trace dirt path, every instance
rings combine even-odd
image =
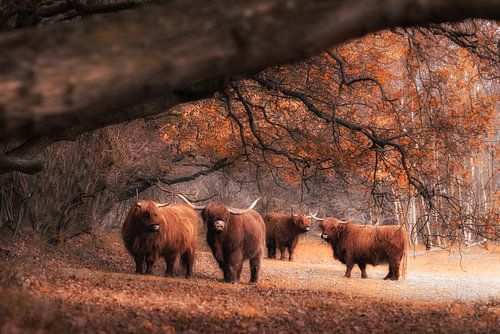
[[[47,332],[136,332],[140,333],[163,332],[361,332],[459,332],[500,333],[500,252],[477,249],[462,254],[462,265],[466,271],[460,269],[460,253],[437,252],[410,258],[408,279],[403,282],[388,282],[382,280],[387,267],[368,268],[369,279],[362,280],[358,271],[353,271],[353,279],[342,278],[344,267],[333,259],[328,245],[318,242],[301,242],[294,262],[264,260],[261,282],[257,286],[247,285],[249,268],[245,267],[241,284],[233,285],[220,282],[221,275],[211,255],[201,240],[195,271],[195,279],[163,278],[164,263],[157,263],[154,276],[134,275],[132,261],[124,250],[118,231],[107,232],[99,231],[91,235],[83,235],[57,247],[50,246],[41,241],[20,242],[8,255],[0,256],[0,333]]]

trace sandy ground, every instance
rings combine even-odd
[[[297,251],[295,262],[264,259],[260,283],[255,286],[247,283],[249,277],[247,264],[240,284],[228,284],[221,282],[221,272],[201,239],[193,279],[187,280],[181,277],[167,278],[161,277],[166,265],[162,262],[156,263],[153,276],[135,275],[133,261],[125,251],[118,231],[97,231],[91,234],[85,234],[57,246],[52,246],[33,235],[22,239],[14,246],[3,244],[0,254],[0,333],[48,332],[53,333],[96,333],[243,332],[267,332],[271,333],[304,332],[351,332],[500,333],[500,250],[493,246],[487,251],[477,247],[457,252],[434,252],[409,258],[408,276],[405,281],[392,282],[383,280],[388,266],[368,267],[369,279],[361,280],[359,270],[355,269],[351,279],[342,278],[345,267],[333,259],[331,249],[321,241],[302,240]]]

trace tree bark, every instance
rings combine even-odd
[[[15,147],[11,149],[0,151],[0,175],[14,171],[18,171],[28,174],[35,174],[43,169],[43,161],[34,160],[45,148],[58,141],[73,141],[78,136],[84,133],[92,130],[110,125],[143,117],[153,116],[168,111],[174,106],[195,100],[199,100],[209,96],[223,84],[216,80],[212,80],[201,84],[193,85],[188,89],[172,91],[158,98],[153,99],[141,104],[127,108],[118,113],[112,113],[84,121],[61,132],[45,136],[37,136],[31,137]]]
[[[113,115],[129,107],[194,83],[251,71],[257,71],[269,66],[301,59],[333,45],[372,31],[397,25],[406,26],[464,19],[470,17],[499,18],[500,4],[497,0],[464,1],[430,0],[362,0],[355,2],[344,0],[263,0],[241,1],[207,0],[203,2],[188,0],[138,8],[113,14],[99,15],[81,21],[8,32],[0,36],[0,141],[15,138],[24,138],[58,132],[103,115]]]

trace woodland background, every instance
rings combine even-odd
[[[305,59],[233,76],[225,76],[208,87],[193,86],[149,102],[145,106],[124,110],[121,116],[111,115],[64,130],[26,136],[19,132],[0,144],[0,235],[9,234],[14,240],[22,227],[30,227],[56,240],[69,238],[97,227],[119,227],[130,204],[139,197],[168,202],[177,191],[194,200],[219,200],[234,206],[245,206],[258,196],[263,196],[258,211],[312,212],[367,224],[405,223],[412,232],[412,243],[444,247],[454,243],[471,244],[499,238],[499,190],[498,185],[499,35],[498,22],[478,19],[453,23],[425,24],[420,27],[395,27],[354,39]],[[41,26],[37,33],[57,35],[55,26],[92,20],[92,14],[126,9],[141,4],[133,2],[95,2],[48,3],[3,1],[0,28],[6,36],[1,42],[5,51],[12,42],[13,50],[1,60],[10,64],[16,54],[15,40],[28,34],[26,27]],[[2,73],[5,88],[16,69]],[[112,80],[109,84],[110,96],[121,83]],[[50,38],[41,50],[59,47]],[[0,102],[10,101],[9,91],[5,90]],[[104,102],[121,106],[119,100]],[[143,52],[150,46],[146,40]],[[156,72],[162,78],[169,74]],[[290,53],[302,53],[294,49]]]

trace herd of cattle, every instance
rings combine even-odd
[[[268,249],[268,258],[276,258],[276,249],[280,249],[280,257],[283,261],[287,250],[289,261],[293,260],[293,254],[300,234],[307,232],[310,228],[312,219],[320,221],[321,237],[332,246],[334,257],[347,266],[345,277],[350,277],[355,263],[359,266],[363,278],[367,278],[366,265],[389,264],[389,272],[385,279],[398,280],[401,274],[405,274],[409,243],[407,231],[401,226],[364,226],[343,222],[334,218],[319,218],[314,215],[269,213],[263,218],[253,208],[261,198],[256,199],[247,209],[237,209],[226,206],[219,202],[215,202],[202,206],[195,205],[181,195],[177,195],[187,204],[161,204],[145,200],[135,203],[130,209],[123,225],[122,235],[126,248],[134,258],[136,266],[136,273],[150,274],[155,261],[162,256],[166,262],[166,276],[172,276],[174,272],[174,264],[179,256],[187,279],[192,275],[198,233],[199,215],[197,211],[201,211],[201,217],[207,228],[206,240],[223,273],[225,282],[239,282],[244,260],[248,259],[250,264],[251,283],[257,283],[265,246]]]

